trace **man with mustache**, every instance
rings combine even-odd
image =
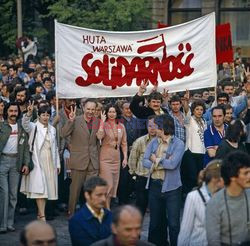
[[[12,101],[16,102],[20,105],[19,106],[21,113],[22,114],[27,111],[28,102],[29,98],[27,89],[23,86],[19,86],[15,88],[12,96],[10,97],[13,97],[9,100]]]
[[[0,123],[0,202],[0,233],[5,233],[8,231],[15,231],[14,224],[14,217],[15,209],[17,201],[17,195],[20,173],[27,175],[31,169],[30,162],[30,158],[28,144],[28,137],[18,120],[20,113],[18,103],[12,102],[5,107],[4,111],[5,121]]]

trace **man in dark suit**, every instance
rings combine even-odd
[[[82,209],[75,213],[73,217],[69,221],[69,230],[73,246],[78,246],[82,245],[84,246],[88,246],[97,241],[108,237],[111,233],[111,212],[103,207],[106,205],[107,193],[107,182],[98,176],[94,176],[87,180],[84,185],[84,194],[86,202]]]
[[[125,206],[118,207],[113,211],[112,218],[112,227],[111,225],[113,235],[107,238],[91,245],[93,246],[147,246],[151,246],[155,245],[153,244],[139,240],[141,230],[142,222],[142,216],[140,212],[136,207],[129,205],[123,205]]]

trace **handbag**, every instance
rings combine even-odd
[[[34,144],[37,132],[37,126],[35,126],[35,129],[32,142],[31,149],[29,152],[30,152],[30,163],[29,167],[30,171],[33,170],[34,166],[34,164],[32,160],[32,156],[34,148]]]

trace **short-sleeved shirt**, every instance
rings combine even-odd
[[[224,137],[225,136],[225,132],[227,127],[227,124],[224,124],[224,129],[223,133],[219,132],[214,126],[212,123],[205,131],[204,134],[204,143],[206,150],[210,148],[212,148],[219,145]],[[204,166],[205,166],[214,158],[209,157],[208,152],[206,151],[204,159]]]

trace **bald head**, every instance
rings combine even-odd
[[[115,234],[118,241],[121,245],[128,246],[135,246],[140,236],[142,221],[142,216],[140,212],[137,208],[130,205],[127,205],[119,207],[113,211],[112,218],[112,230],[113,234]]]
[[[55,246],[56,244],[56,233],[52,226],[42,221],[33,221],[27,225],[21,233],[20,239],[21,243],[23,246],[40,245],[48,245]]]

